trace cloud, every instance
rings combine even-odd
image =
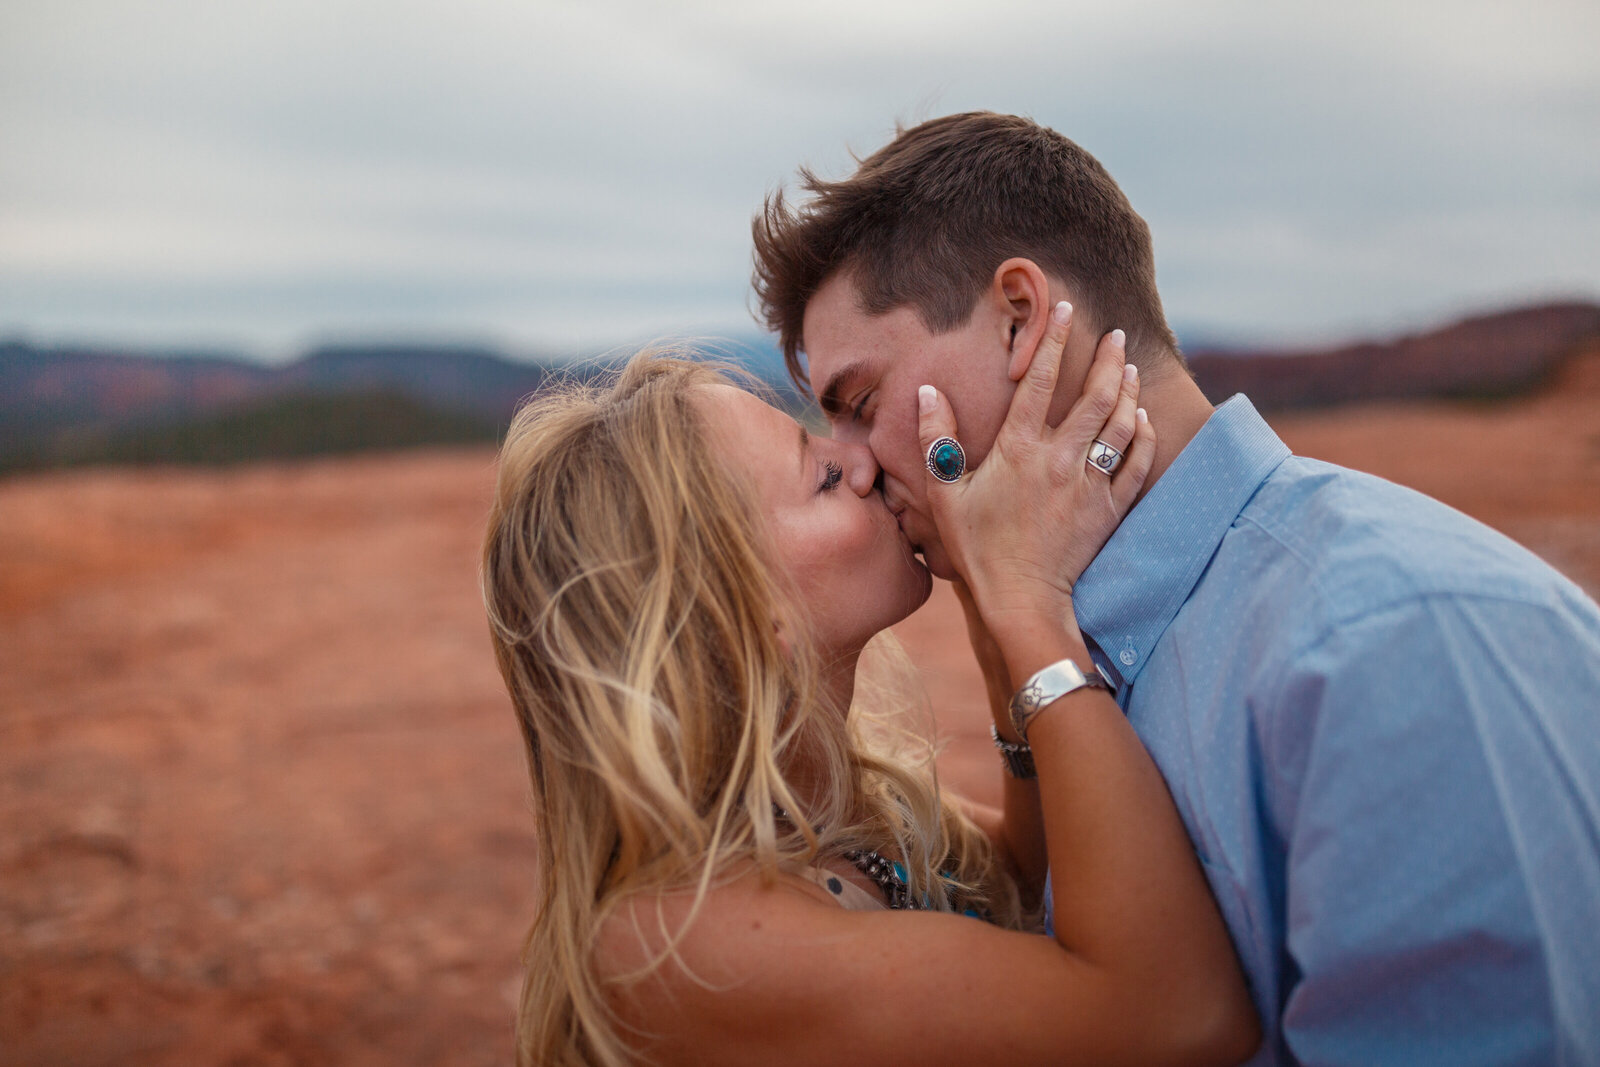
[[[1476,303],[1550,292],[1600,294],[1599,76],[1590,58],[1600,16],[1592,3],[1547,2],[1513,9],[1479,1],[1321,6],[1140,0],[1121,4],[855,4],[476,2],[211,3],[11,0],[0,15],[0,323],[44,336],[228,337],[278,351],[326,331],[489,333],[526,346],[601,347],[645,334],[691,329],[747,330],[748,223],[763,194],[805,163],[835,175],[892,136],[894,122],[978,107],[1029,113],[1100,155],[1153,225],[1166,308],[1176,323],[1239,339],[1309,338],[1414,324]]]

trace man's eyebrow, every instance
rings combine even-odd
[[[834,373],[827,381],[824,387],[818,394],[818,403],[824,412],[831,415],[843,410],[844,403],[841,395],[846,385],[862,372],[863,364],[860,360],[847,364]]]

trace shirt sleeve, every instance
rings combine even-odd
[[[1264,737],[1276,769],[1284,860],[1285,979],[1282,988],[1282,1039],[1297,1060],[1308,1065],[1600,1064],[1600,623],[1593,603],[1576,593],[1540,604],[1491,597],[1425,596],[1340,626],[1288,666],[1272,720],[1283,726]]]

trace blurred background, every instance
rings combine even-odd
[[[493,443],[517,400],[554,372],[595,365],[655,336],[706,336],[774,381],[779,361],[749,312],[750,215],[802,165],[839,177],[906,123],[975,107],[1031,115],[1097,154],[1152,226],[1165,308],[1208,395],[1248,392],[1295,450],[1372,471],[1435,495],[1537,550],[1594,594],[1600,584],[1600,8],[1588,1],[1371,3],[808,3],[339,0],[217,3],[164,0],[0,2],[0,821],[0,1063],[502,1063],[508,1061],[520,937],[531,915],[532,847],[519,742],[488,648],[475,588],[476,551],[493,475]],[[899,633],[930,679],[949,782],[983,797],[998,789],[977,677],[964,663],[959,615],[942,592]]]

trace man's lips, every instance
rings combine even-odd
[[[924,553],[921,544],[906,527],[905,516],[908,509],[903,506],[891,509],[897,525],[901,533],[910,544],[914,554],[920,556]]]

